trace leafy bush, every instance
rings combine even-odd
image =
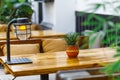
[[[0,22],[3,23],[8,23],[11,19],[15,18],[26,17],[30,19],[31,19],[31,18],[33,11],[31,7],[31,5],[28,1],[27,3],[26,0],[0,0]]]
[[[107,35],[107,39],[102,42],[109,44],[107,43],[109,43],[110,48],[111,46],[116,49],[117,53],[117,54],[113,56],[113,57],[117,58],[115,57],[120,57],[120,36],[119,38],[120,33],[119,32],[120,28],[120,24],[119,22],[115,23],[111,21],[112,17],[111,15],[109,18],[105,19],[104,17],[98,16],[94,16],[98,20],[97,24],[93,24],[96,26],[97,25],[100,27],[95,27],[97,28],[93,30],[96,31],[100,29],[98,28],[106,28],[107,26],[107,29],[103,30],[106,34]],[[88,17],[86,21],[83,25],[91,25],[91,23],[90,19],[94,18],[93,17],[94,12],[97,12],[95,11],[99,10],[99,8],[104,8],[102,9],[106,11],[108,9],[108,5],[109,7],[114,14],[119,14],[120,12],[120,5],[115,5],[119,3],[120,3],[120,0],[116,0],[108,1],[103,0],[103,2],[101,3],[96,3],[92,4],[93,7],[92,12],[93,10],[93,14],[89,16]],[[110,75],[110,76],[115,72],[120,72],[120,59],[110,64],[105,66],[104,70],[101,70],[104,72]],[[120,77],[118,77],[114,79],[119,80],[120,80]],[[110,36],[109,33],[112,33]],[[111,41],[113,42],[110,42]]]

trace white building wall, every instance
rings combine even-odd
[[[55,0],[54,4],[55,4],[54,8],[55,6],[55,27],[54,25],[53,30],[60,31],[61,32],[65,32],[66,33],[75,31],[75,12],[74,14],[75,8],[75,0]]]
[[[55,16],[54,7],[55,9],[54,4],[54,2],[46,2],[48,3],[43,3],[43,22],[46,22],[54,24]]]
[[[108,1],[111,2],[116,0],[77,0],[76,9],[78,11],[92,12],[93,10],[93,5],[91,4],[98,3],[104,3],[104,1]],[[114,10],[113,9],[114,7],[120,4],[120,3],[116,3],[118,4],[106,5],[106,9],[104,10],[103,8],[99,8],[95,13],[104,14],[111,15],[118,15],[118,13],[116,14]]]
[[[38,2],[33,1],[31,2],[32,4],[32,8],[34,11],[34,12],[32,16],[32,22],[37,23],[39,23],[38,19],[39,21],[38,12]]]
[[[46,3],[43,4],[43,21],[46,22],[52,23],[54,25],[52,29],[56,31],[65,32],[65,33],[75,31],[75,11],[83,11],[90,12],[90,10],[92,7],[91,5],[91,8],[89,4],[93,3],[97,3],[100,2],[100,3],[104,0],[54,0],[54,2],[50,2]],[[108,11],[104,11],[101,7],[96,13],[105,14],[112,14],[111,6],[106,6],[108,7],[107,10]],[[111,0],[105,0],[108,1],[113,1]]]
[[[56,31],[63,32],[68,33],[66,32],[71,32],[75,31],[75,11],[74,13],[75,9],[75,0],[56,0],[53,2],[48,2],[43,4],[43,22],[53,23],[52,24],[54,25],[52,29]]]

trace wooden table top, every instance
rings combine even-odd
[[[6,58],[5,56],[1,57],[0,58],[0,63],[2,63],[6,68],[7,66],[7,69],[14,77],[21,76],[33,75],[44,74],[54,73],[60,70],[65,70],[78,69],[90,67],[100,67],[105,65],[106,64],[116,61],[118,59],[114,59],[113,56],[116,52],[116,50],[111,48],[99,48],[95,49],[92,49],[80,50],[78,57],[79,58],[68,58],[65,52],[65,51],[49,53],[41,53],[22,55],[11,56],[14,57],[26,57],[30,58],[33,62],[34,63],[26,64],[10,65],[6,64],[5,62]]]
[[[38,30],[34,31],[31,31],[31,38],[45,38],[58,37],[62,37],[66,34],[59,32],[58,32],[51,30]],[[0,40],[6,40],[6,32],[0,32]],[[10,38],[13,39],[17,39],[15,34],[13,33],[15,32],[10,32]]]

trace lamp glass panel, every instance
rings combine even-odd
[[[29,25],[19,25],[17,26],[16,27],[16,35],[19,40],[26,40],[30,38],[31,34],[31,26]]]
[[[19,30],[26,30],[27,26],[26,28],[26,25],[20,25],[19,28]]]

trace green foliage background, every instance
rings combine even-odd
[[[105,11],[108,10],[108,5],[111,10],[111,13],[116,14],[117,14],[117,17],[120,17],[120,5],[117,4],[120,3],[120,0],[111,0],[113,1],[102,0],[104,2],[100,3],[96,3],[88,5],[93,7],[92,8],[92,10],[91,8],[87,10],[91,10],[91,12],[91,13],[83,24],[84,25],[88,26],[92,24],[92,25],[97,26],[94,30],[96,32],[100,30],[101,27],[106,34],[107,38],[107,39],[102,41],[104,45],[105,44],[109,44],[109,48],[110,47],[116,48],[117,54],[112,57],[116,57],[114,58],[119,57],[120,57],[120,36],[119,38],[120,34],[120,22],[115,23],[111,21],[113,20],[110,20],[114,17],[112,16],[111,16],[107,18],[105,18],[95,14],[95,12],[101,8]],[[120,72],[120,58],[119,60],[115,62],[105,66],[105,67],[102,71],[110,76],[115,72]],[[91,20],[93,17],[96,18],[97,22],[91,22]],[[120,77],[118,77],[114,79],[119,80],[120,80]],[[108,35],[111,33],[113,33],[112,35]],[[114,16],[116,16],[115,14]]]
[[[0,22],[3,23],[8,23],[11,19],[16,18],[22,17],[26,17],[30,19],[31,19],[31,18],[33,11],[31,7],[31,4],[25,0],[0,0]]]

